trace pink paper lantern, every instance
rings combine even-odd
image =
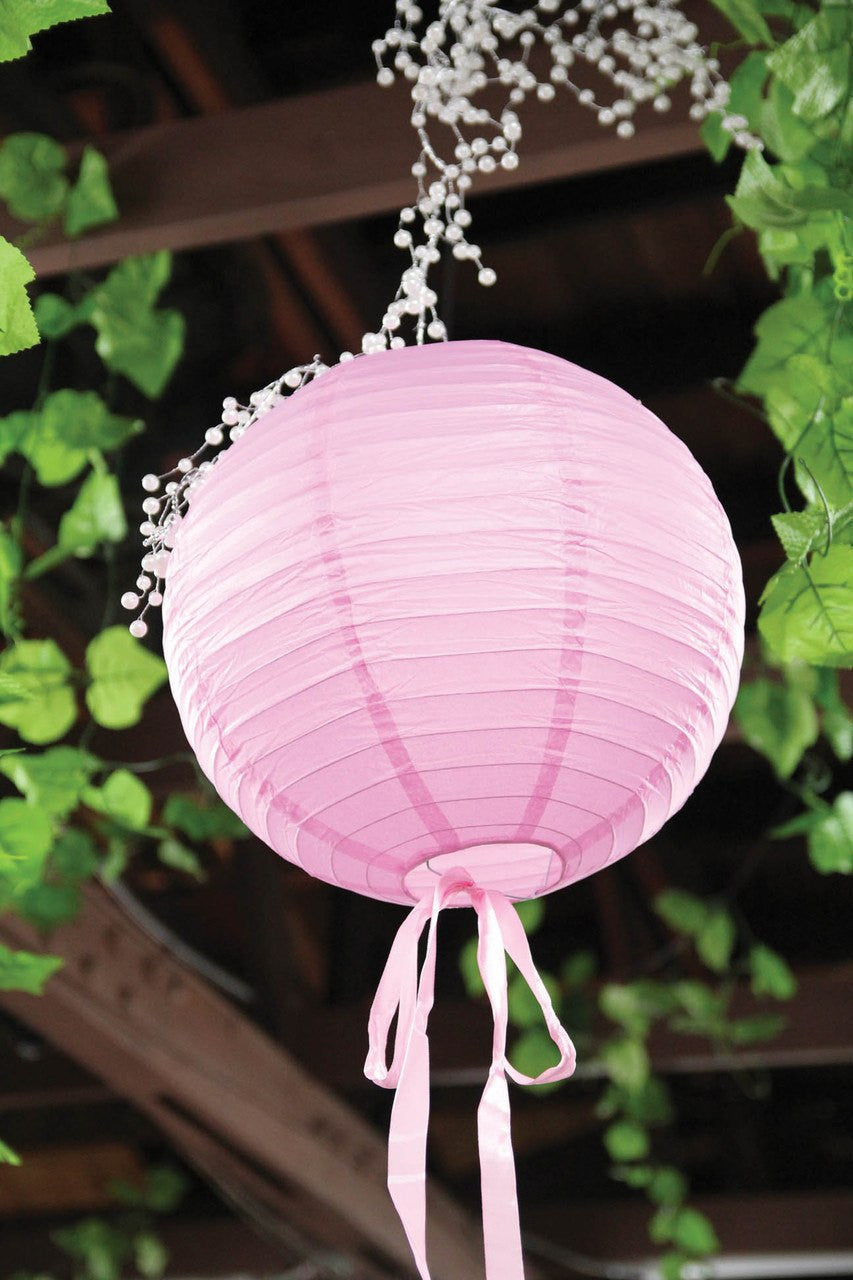
[[[599,376],[541,352],[488,340],[402,348],[338,366],[262,417],[226,454],[196,491],[174,542],[164,612],[164,646],[176,701],[198,761],[225,801],[278,853],[320,879],[388,901],[420,904],[402,931],[374,1008],[369,1074],[398,1087],[400,1114],[426,1127],[420,1029],[430,1004],[435,919],[442,906],[471,902],[480,915],[481,957],[498,1025],[489,1124],[509,1127],[500,1036],[507,1020],[496,961],[505,947],[536,977],[506,898],[525,899],[561,888],[614,862],[654,834],[691,793],[721,739],[734,698],[742,653],[744,603],[739,564],[729,525],[706,477],[683,444],[634,398]],[[505,1206],[512,1157],[483,1156],[488,1275],[521,1275],[517,1227]],[[400,1118],[392,1128],[391,1185],[423,1276],[427,1274],[422,1238],[422,1141],[410,1146]],[[571,1071],[574,1055],[541,984],[536,988],[562,1056],[557,1075]],[[432,913],[431,954],[416,997],[414,971],[418,933]],[[401,1004],[395,1062],[386,1074],[379,1045],[397,1002]]]

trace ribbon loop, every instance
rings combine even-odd
[[[369,1016],[369,1048],[364,1070],[368,1078],[386,1088],[396,1088],[389,1133],[388,1184],[422,1280],[431,1280],[426,1257],[426,1144],[429,1113],[429,1046],[426,1027],[433,1002],[438,918],[444,906],[471,904],[478,916],[478,964],[492,1010],[494,1022],[492,1063],[477,1112],[486,1268],[486,1280],[524,1280],[511,1130],[507,1075],[521,1085],[551,1082],[571,1075],[575,1065],[575,1050],[567,1033],[558,1020],[548,992],[535,967],[521,921],[510,901],[498,892],[478,888],[464,871],[450,870],[440,877],[430,901],[424,897],[413,909],[396,935]],[[508,1008],[505,952],[510,956],[540,1005],[548,1031],[560,1054],[559,1062],[533,1078],[514,1069],[506,1058]],[[418,941],[428,921],[430,927],[420,979],[417,973]],[[387,1038],[395,1013],[398,1018],[391,1066],[387,1065]]]

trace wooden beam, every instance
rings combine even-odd
[[[107,157],[121,217],[117,223],[72,243],[52,231],[27,253],[40,277],[106,265],[124,257],[163,248],[187,249],[328,224],[386,212],[413,198],[414,135],[409,124],[408,85],[401,84],[384,91],[371,82],[155,126],[98,140]],[[477,194],[696,153],[703,150],[696,125],[675,116],[663,123],[657,117],[643,118],[633,139],[623,140],[598,125],[594,115],[563,94],[553,104],[530,103],[525,110],[522,161],[517,170],[478,177]],[[0,232],[14,239],[21,230],[3,217]]]
[[[54,932],[49,949],[66,961],[39,999],[17,992],[0,992],[1,1005],[159,1123],[188,1158],[209,1169],[226,1170],[232,1185],[258,1200],[260,1183],[269,1196],[285,1197],[290,1223],[321,1246],[338,1249],[345,1240],[356,1257],[359,1244],[387,1262],[387,1269],[412,1270],[409,1250],[386,1188],[386,1146],[383,1138],[343,1102],[312,1078],[240,1013],[132,923],[104,888],[95,884],[86,890],[84,908],[76,920]],[[438,1280],[480,1280],[482,1270],[480,1230],[440,1189],[431,1187],[429,1225],[431,1262]],[[40,950],[43,945],[36,931],[14,916],[0,919],[0,939],[8,946]],[[351,1041],[338,1052],[361,1057],[360,1041]]]

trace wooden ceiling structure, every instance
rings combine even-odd
[[[384,1134],[390,1099],[362,1078],[367,1005],[401,912],[315,882],[250,841],[221,847],[205,885],[193,886],[143,853],[119,890],[92,887],[80,918],[50,940],[69,961],[42,998],[0,994],[0,1133],[25,1153],[24,1172],[0,1168],[0,1271],[62,1269],[48,1230],[107,1204],[105,1184],[171,1152],[196,1175],[187,1204],[163,1227],[175,1275],[410,1276],[408,1252],[384,1188]],[[391,211],[410,196],[411,149],[403,95],[377,90],[370,77],[369,41],[388,24],[390,4],[300,0],[284,8],[248,0],[113,0],[114,16],[45,35],[30,58],[0,73],[0,128],[46,130],[76,146],[93,138],[109,157],[122,219],[76,245],[45,238],[31,254],[41,279],[101,268],[126,255],[168,246],[177,253],[169,300],[188,315],[189,349],[142,442],[129,450],[128,475],[172,464],[199,437],[223,395],[253,389],[317,351],[331,359],[376,324],[399,271]],[[723,197],[736,181],[736,161],[713,167],[683,109],[646,119],[627,143],[569,104],[530,108],[519,170],[485,181],[473,205],[485,258],[499,273],[494,290],[479,290],[464,264],[446,268],[441,286],[452,337],[492,336],[544,347],[612,378],[643,399],[684,439],[711,477],[733,522],[751,602],[780,557],[769,531],[779,453],[763,423],[724,393],[749,351],[751,323],[774,296],[748,235],[732,240],[709,275],[704,264],[730,223]],[[545,966],[584,946],[597,954],[603,979],[635,977],[673,941],[648,904],[666,883],[710,893],[737,887],[745,915],[760,937],[793,959],[801,983],[780,1039],[730,1060],[672,1035],[652,1041],[653,1060],[670,1081],[680,1118],[670,1143],[730,1254],[853,1248],[850,1117],[852,1050],[849,886],[814,874],[796,842],[770,844],[763,833],[793,808],[762,762],[730,733],[700,789],[683,812],[633,858],[551,900],[534,951]],[[551,1096],[514,1099],[521,1205],[535,1275],[609,1275],[612,1263],[648,1256],[643,1207],[609,1180],[594,1109],[600,1068],[586,1061],[575,1081]],[[436,1280],[474,1280],[480,1273],[474,1112],[490,1039],[484,1010],[464,1003],[454,956],[472,928],[461,912],[446,923],[433,1032],[432,1245]],[[101,618],[104,578],[68,564],[26,605],[33,632],[56,635],[72,657]],[[168,756],[185,748],[176,713],[166,692],[121,743],[128,760]],[[26,405],[39,354],[10,360],[5,401]],[[694,16],[709,40],[724,33],[708,0],[694,0]],[[178,763],[151,778],[159,796],[193,777]],[[0,921],[0,939],[11,945],[39,944],[19,920]],[[66,375],[85,387],[91,358],[72,342]]]

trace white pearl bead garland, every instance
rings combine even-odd
[[[399,74],[412,84],[412,121],[421,149],[410,170],[417,183],[417,199],[401,209],[393,244],[410,255],[396,294],[386,309],[379,330],[363,335],[360,353],[341,352],[339,363],[405,346],[404,324],[413,324],[416,343],[447,340],[447,330],[436,311],[437,297],[428,276],[447,244],[454,259],[474,262],[480,285],[493,287],[497,273],[482,262],[480,247],[467,236],[473,218],[464,203],[475,174],[517,169],[522,127],[516,108],[532,95],[544,102],[553,100],[558,87],[568,89],[581,105],[595,111],[599,123],[625,140],[633,136],[635,108],[647,102],[659,113],[670,110],[669,89],[688,79],[693,100],[689,117],[700,122],[712,111],[723,112],[723,127],[743,149],[761,149],[744,116],[725,114],[730,88],[720,75],[718,62],[697,42],[697,29],[680,11],[677,0],[587,0],[565,8],[565,0],[541,0],[518,14],[500,8],[490,0],[440,0],[438,16],[417,36],[424,12],[411,0],[396,0],[397,21],[373,46],[379,86],[391,86]],[[177,526],[195,491],[223,455],[206,453],[239,440],[253,422],[328,368],[317,355],[311,362],[286,371],[280,379],[250,396],[248,406],[226,396],[220,422],[206,430],[202,447],[164,476],[148,474],[142,478],[144,520],[140,525],[145,552],[136,588],[120,597],[123,608],[142,611],[128,629],[138,639],[147,634],[146,613],[162,604],[164,581]],[[607,103],[573,81],[569,69],[586,62],[612,85]],[[497,117],[473,104],[478,92],[499,86],[506,91],[507,104]],[[546,47],[551,61],[547,80],[538,80],[528,63],[538,41]],[[441,126],[453,153],[443,158],[428,130]]]

